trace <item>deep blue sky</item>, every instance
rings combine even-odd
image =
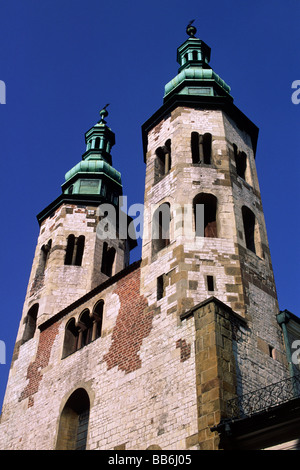
[[[257,166],[280,307],[299,314],[298,281],[299,250],[298,191],[300,144],[299,139],[300,105],[291,103],[292,82],[300,79],[299,26],[300,0],[216,0],[209,2],[182,0],[123,1],[77,0],[0,0],[0,80],[5,81],[7,89],[6,104],[0,105],[1,203],[1,306],[0,339],[6,343],[7,365],[0,365],[0,406],[4,393],[14,344],[25,295],[39,229],[35,216],[60,194],[65,173],[79,161],[85,149],[84,133],[99,120],[99,109],[110,102],[108,123],[116,134],[116,144],[112,152],[114,166],[122,173],[124,191],[130,204],[143,201],[145,167],[142,152],[141,126],[162,104],[164,85],[177,74],[176,50],[187,38],[185,28],[189,20],[196,19],[197,35],[212,48],[211,66],[231,87],[236,104],[260,129],[257,153]],[[137,249],[132,261],[141,257]]]

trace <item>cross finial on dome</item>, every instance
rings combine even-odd
[[[100,110],[101,122],[104,122],[105,124],[105,122],[104,118],[108,116],[108,111],[105,109],[110,105],[108,104],[107,104]]]
[[[195,35],[197,31],[196,27],[193,26],[193,24],[195,20],[196,19],[194,19],[190,21],[186,29],[187,34],[191,37],[195,37]]]

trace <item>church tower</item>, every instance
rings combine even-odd
[[[119,219],[122,190],[121,174],[112,166],[111,150],[115,142],[115,135],[104,120],[108,115],[106,105],[100,112],[100,119],[85,135],[86,150],[82,156],[82,160],[66,173],[61,195],[43,210],[37,217],[40,229],[26,296],[17,344],[22,344],[33,336],[37,326],[112,276],[126,267],[129,263],[129,253],[134,244],[134,240],[129,244],[127,238],[119,238]],[[105,226],[108,225],[105,204],[114,209],[116,217],[108,223],[114,226],[114,238],[105,235]]]
[[[255,366],[251,371],[242,360],[238,367],[240,372],[247,367],[237,378],[240,390],[269,382],[270,376],[266,369],[266,353],[278,359],[276,366],[279,377],[284,371],[282,366],[283,346],[279,326],[277,322],[278,304],[255,161],[258,129],[234,104],[230,88],[210,66],[211,49],[205,42],[195,37],[196,28],[190,24],[187,29],[188,39],[177,49],[178,73],[165,87],[163,104],[143,126],[144,157],[146,166],[145,201],[145,233],[142,256],[142,277],[143,293],[154,307],[169,314],[176,315],[178,320],[197,305],[217,299],[246,321],[249,333],[247,354],[255,359]]]

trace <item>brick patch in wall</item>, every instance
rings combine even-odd
[[[184,339],[180,339],[176,341],[176,348],[180,348],[180,361],[183,362],[188,359],[190,358],[191,352],[191,348],[190,344],[186,343],[186,340]]]
[[[34,402],[33,396],[38,390],[40,382],[42,378],[42,374],[41,370],[48,365],[51,352],[52,346],[56,337],[58,333],[59,322],[56,322],[48,328],[41,332],[40,335],[37,353],[35,360],[29,364],[27,371],[27,378],[29,381],[27,385],[20,395],[19,401],[21,401],[28,397],[29,397],[28,406],[29,407],[33,406]]]
[[[112,335],[112,343],[108,353],[103,357],[107,364],[108,370],[116,366],[127,373],[131,372],[141,367],[141,360],[138,354],[144,338],[148,336],[152,328],[152,320],[154,315],[154,311],[147,308],[147,302],[145,298],[139,295],[140,289],[140,270],[138,269],[119,281],[116,288],[115,293],[119,296],[121,303],[120,309]]]

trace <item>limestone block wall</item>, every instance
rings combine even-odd
[[[247,320],[248,329],[243,331],[236,346],[238,375],[237,382],[240,392],[245,393],[281,379],[287,374],[281,330],[276,320],[278,309],[276,291],[252,144],[250,136],[227,116],[223,111],[178,107],[149,131],[146,158],[145,209],[145,237],[143,242],[142,291],[152,307],[181,314],[213,295]],[[218,234],[216,238],[197,237],[194,233],[187,233],[178,215],[183,207],[192,214],[192,200],[200,193],[213,194],[217,199],[217,211],[216,218]],[[151,237],[153,209],[166,201],[171,206],[170,243],[157,253],[153,254]],[[212,149],[211,164],[192,164],[191,135],[193,131],[203,134],[209,132],[212,136]],[[256,254],[246,247],[242,206],[247,206],[255,215]],[[157,156],[156,149],[162,146],[171,139],[171,168],[167,174],[158,179],[155,172]],[[246,166],[245,179],[237,174],[233,145],[246,154]],[[162,275],[167,279],[163,298],[156,302],[157,280]],[[212,276],[214,283],[213,291],[208,289],[207,276]],[[193,217],[190,217],[190,226],[195,229]],[[269,353],[270,345],[274,351],[271,358]]]
[[[188,108],[177,108],[164,120],[149,132],[145,192],[145,225],[146,237],[143,241],[143,265],[142,276],[145,296],[154,296],[156,278],[163,273],[173,273],[169,289],[173,285],[173,302],[176,296],[179,313],[213,295],[229,305],[236,311],[244,314],[243,291],[237,245],[237,233],[234,200],[230,176],[231,169],[222,112]],[[193,200],[200,193],[213,194],[217,199],[217,220],[218,238],[196,237],[193,213]],[[170,244],[153,257],[151,239],[151,216],[153,208],[164,202],[169,202],[171,209]],[[194,130],[201,134],[212,133],[212,150],[211,165],[192,164],[191,143],[191,134]],[[171,137],[171,171],[159,181],[155,181],[155,173],[156,149],[164,144]],[[189,212],[190,217],[182,222],[178,216],[180,208]],[[213,276],[214,282],[213,292],[208,291],[207,276]],[[191,231],[187,231],[186,223],[190,223]]]
[[[97,236],[97,225],[99,221],[97,207],[89,206],[81,206],[74,204],[63,204],[51,215],[42,222],[35,253],[18,334],[17,342],[21,341],[24,331],[28,312],[33,305],[38,305],[38,324],[44,321],[73,302],[104,281],[109,277],[101,271],[104,240]],[[83,256],[81,265],[65,265],[65,259],[67,247],[67,240],[70,233],[76,237],[85,236]],[[128,262],[129,251],[127,243],[121,240],[115,239],[109,241],[109,246],[115,247],[116,253],[112,274],[121,271]],[[40,267],[42,252],[42,247],[47,245],[51,241],[51,246],[45,267],[42,273]]]
[[[20,353],[12,367],[0,425],[0,449],[55,449],[60,415],[67,400],[73,391],[83,386],[90,398],[90,414],[87,445],[89,449],[145,449],[152,445],[167,449],[198,449],[197,407],[194,358],[194,328],[192,323],[178,323],[176,317],[163,310],[154,310],[148,306],[147,299],[140,293],[140,268],[134,264],[122,275],[96,289],[46,323],[40,325],[40,334],[20,346]],[[85,308],[91,309],[99,299],[104,299],[104,312],[102,333],[101,337],[79,350],[62,359],[65,327],[71,317],[77,318]]]

